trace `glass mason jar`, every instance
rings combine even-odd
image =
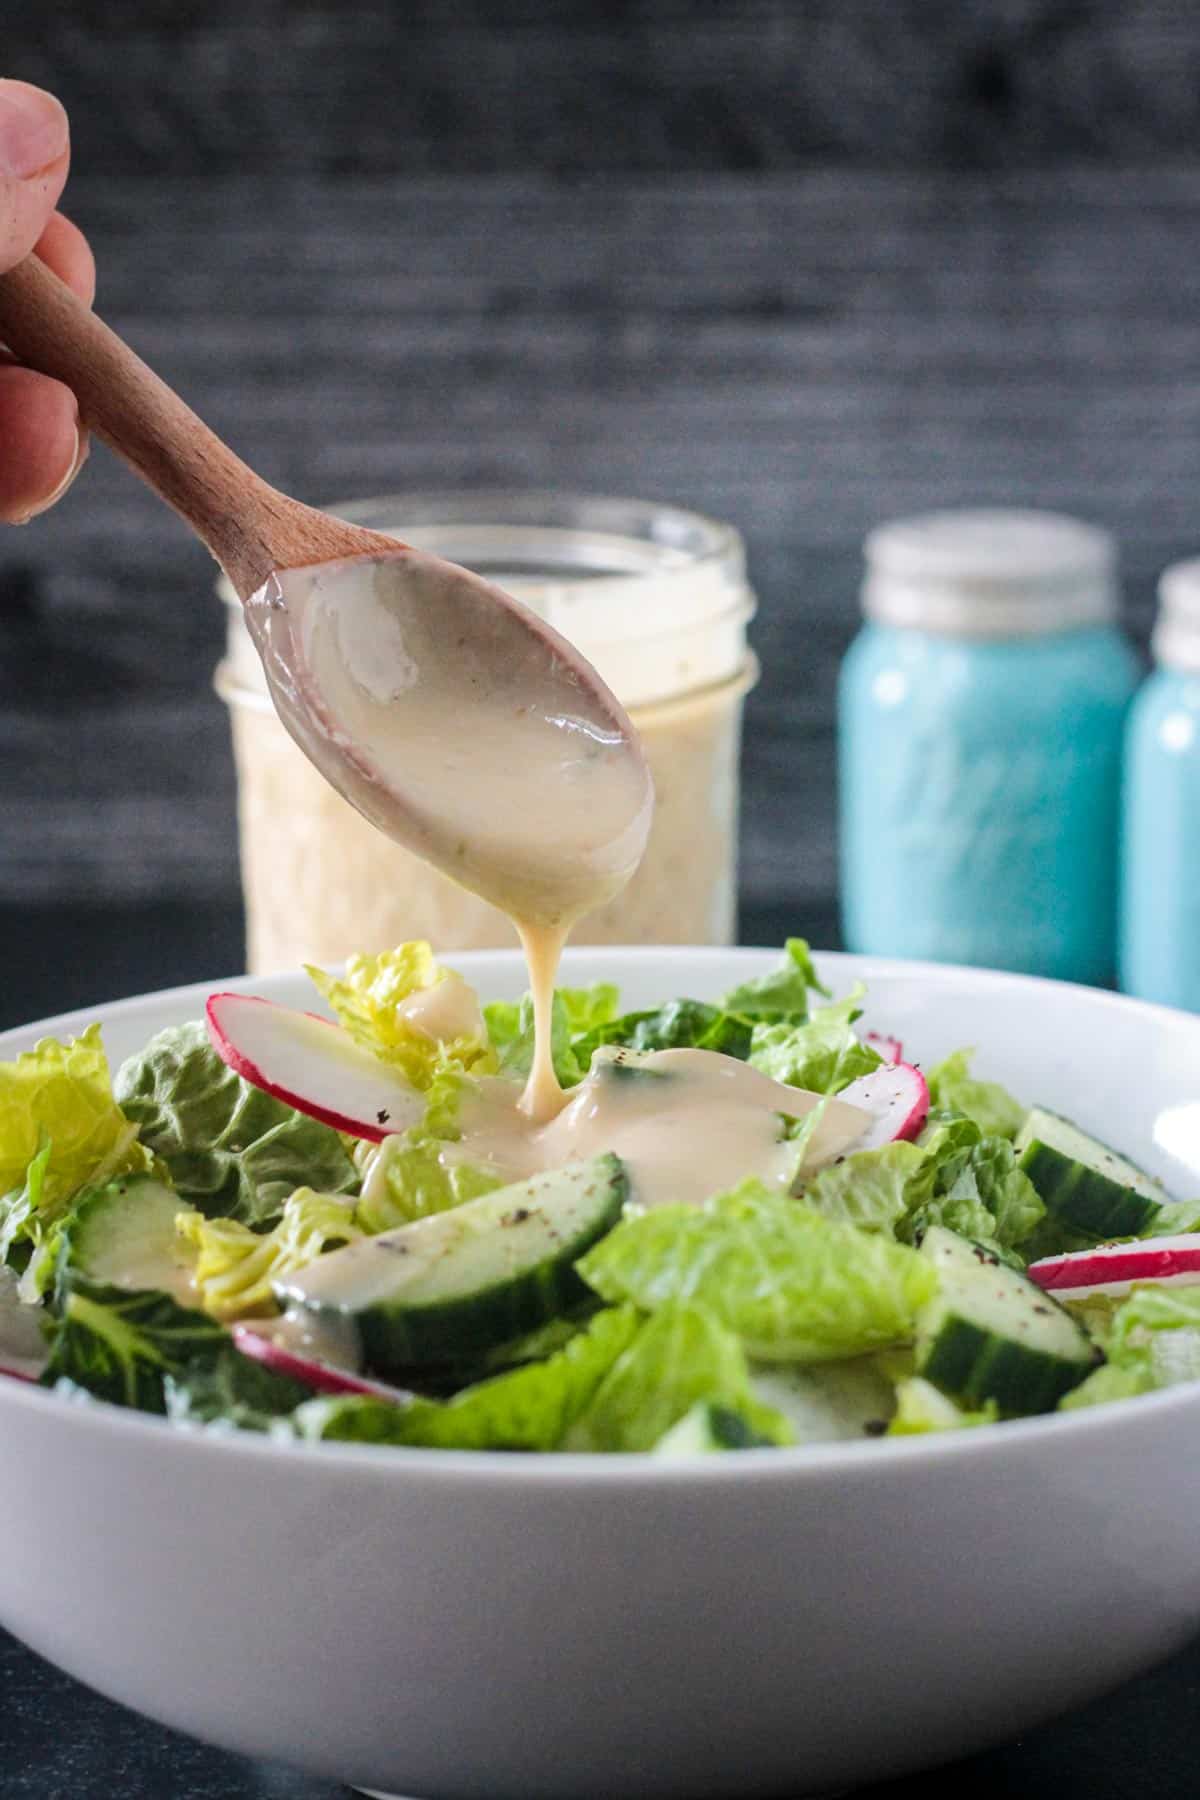
[[[580,922],[574,943],[730,943],[736,927],[738,784],[742,706],[758,670],[745,633],[754,608],[740,535],[728,525],[655,503],[562,494],[483,492],[402,495],[338,506],[337,513],[480,572],[531,607],[583,651],[629,710],[643,741],[657,789],[655,818],[645,858],[625,891]],[[229,706],[238,779],[239,832],[250,972],[261,973],[428,937],[441,951],[511,944],[513,929],[504,916],[380,834],[323,781],[278,723],[235,595],[223,580],[218,588],[229,607],[226,656],[216,672],[216,689]]]
[[[1173,565],[1164,572],[1159,583],[1160,611],[1152,641],[1156,667],[1143,686],[1131,710],[1126,733],[1119,978],[1125,991],[1145,999],[1200,1012],[1200,558]]]
[[[1123,720],[1137,680],[1136,660],[1117,628],[1115,549],[1109,534],[1069,518],[1033,511],[985,510],[933,514],[884,526],[867,539],[863,605],[867,621],[843,664],[839,695],[841,864],[844,935],[852,950],[996,967],[1092,983],[1109,981],[1115,970],[1118,814]]]

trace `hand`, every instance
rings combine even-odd
[[[0,274],[14,266],[32,250],[89,305],[94,298],[95,263],[83,234],[54,208],[67,179],[70,152],[68,120],[62,105],[51,94],[20,81],[0,79]],[[0,520],[18,524],[45,510],[67,490],[87,455],[86,434],[81,430],[75,397],[65,385],[24,368],[0,352]]]

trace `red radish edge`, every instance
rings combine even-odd
[[[0,1364],[0,1376],[24,1382],[33,1385],[37,1385],[39,1379],[26,1371]]]
[[[233,1071],[252,1085],[291,1106],[296,1110],[343,1133],[373,1142],[381,1142],[389,1134],[386,1129],[374,1123],[327,1108],[270,1080],[254,1062],[236,1047],[220,1024],[219,1009],[223,1001],[274,1007],[279,1004],[263,997],[244,995],[226,991],[210,995],[206,1003],[206,1021],[210,1039],[217,1054]],[[317,1014],[305,1011],[304,1016],[337,1033],[343,1028]],[[280,1007],[281,1012],[294,1010]]]
[[[1200,1284],[1200,1234],[1179,1234],[1172,1237],[1096,1247],[1042,1259],[1028,1266],[1028,1277],[1047,1291],[1077,1290],[1100,1292],[1135,1282],[1192,1281]]]
[[[242,1354],[280,1374],[288,1376],[322,1393],[359,1395],[401,1403],[410,1398],[404,1391],[337,1368],[332,1365],[288,1349],[251,1325],[236,1324],[231,1328],[234,1345]]]
[[[865,1039],[883,1058],[887,1064],[899,1064],[903,1062],[903,1048],[902,1041],[892,1036],[869,1031],[865,1035]]]
[[[924,1127],[930,1108],[930,1096],[924,1077],[916,1067],[900,1062],[883,1066],[860,1078],[841,1091],[837,1098],[865,1109],[873,1115],[873,1123],[864,1134],[864,1140],[851,1149],[879,1148],[888,1143],[915,1139]]]

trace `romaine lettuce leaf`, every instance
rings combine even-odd
[[[676,1300],[658,1308],[606,1374],[592,1398],[567,1435],[564,1448],[592,1452],[634,1452],[652,1449],[686,1413],[702,1400],[746,1412],[757,1430],[777,1443],[790,1441],[790,1434],[781,1418],[755,1400],[744,1350],[736,1337],[702,1305]]]
[[[1001,1084],[972,1078],[970,1066],[975,1050],[963,1049],[954,1053],[929,1072],[927,1079],[932,1102],[936,1107],[965,1115],[978,1125],[983,1135],[1014,1139],[1022,1127],[1027,1111]]]
[[[670,1206],[625,1219],[576,1264],[585,1281],[609,1303],[627,1300],[649,1311],[674,1301],[695,1301],[740,1338],[750,1353],[765,1361],[817,1362],[852,1356],[910,1339],[917,1311],[937,1287],[932,1263],[884,1236],[827,1219],[811,1208],[750,1181],[699,1208]]]
[[[361,1231],[373,1235],[472,1200],[501,1186],[503,1180],[486,1169],[469,1164],[449,1162],[444,1159],[445,1140],[434,1137],[420,1127],[385,1138],[360,1164],[363,1169],[362,1191],[354,1214]]]
[[[150,1158],[138,1140],[136,1124],[124,1115],[114,1097],[99,1025],[93,1025],[66,1044],[47,1037],[11,1063],[0,1063],[0,1257],[15,1267],[25,1267],[33,1253],[45,1246],[75,1193],[83,1187],[148,1165]],[[43,1290],[46,1278],[39,1275],[32,1298]]]
[[[795,1023],[804,1021],[809,1011],[808,990],[812,989],[829,999],[829,993],[817,976],[806,940],[790,937],[786,942],[784,956],[776,969],[739,985],[723,996],[721,1003],[723,1010],[753,1019],[777,1020],[783,1018]]]
[[[816,1093],[837,1093],[853,1081],[880,1066],[882,1058],[852,1030],[854,1021],[861,1016],[862,989],[857,989],[844,1000],[815,1010],[808,1021],[799,1025],[786,1021],[754,1025],[749,1061],[772,1078]]]
[[[545,1451],[559,1448],[574,1421],[585,1411],[609,1370],[638,1334],[640,1321],[632,1306],[602,1310],[560,1350],[544,1361],[527,1364],[466,1388],[446,1401],[415,1399],[407,1406],[365,1398],[315,1400],[301,1407],[293,1417],[292,1429],[302,1437],[455,1449]]]
[[[492,1046],[498,1062],[499,1072],[513,1079],[524,1079],[529,1073],[533,1062],[535,1027],[532,996],[527,993],[519,1003],[500,1002],[488,1004],[484,1010]],[[553,997],[551,1015],[551,1055],[558,1080],[564,1088],[576,1085],[586,1072],[586,1064],[581,1065],[572,1046],[573,1027],[564,992],[557,989]]]
[[[179,1307],[167,1294],[155,1291],[135,1292],[77,1284],[67,1293],[61,1314],[53,1328],[49,1361],[41,1380],[48,1387],[62,1378],[89,1392],[93,1397],[151,1412],[165,1412],[165,1377],[201,1357],[214,1355],[229,1338],[223,1328],[203,1313]]]
[[[442,1042],[406,1017],[401,1004],[415,993],[444,981],[454,981],[470,997],[461,978],[438,963],[428,942],[417,940],[376,955],[354,955],[348,960],[344,977],[338,978],[310,964],[305,970],[342,1025],[358,1044],[383,1060],[400,1068],[415,1087],[426,1090],[439,1067],[447,1063],[483,1073],[495,1065],[481,1017],[477,1028]]]
[[[15,1267],[24,1267],[28,1262],[36,1227],[35,1223],[41,1216],[46,1193],[46,1177],[52,1150],[51,1141],[46,1137],[28,1165],[22,1186],[0,1199],[0,1261]]]
[[[193,1277],[204,1311],[221,1321],[276,1312],[272,1283],[305,1267],[330,1247],[346,1244],[364,1235],[355,1220],[355,1208],[341,1198],[300,1187],[285,1203],[279,1223],[267,1233],[256,1232],[232,1218],[209,1219],[197,1211],[182,1211],[175,1222],[178,1233],[197,1252]]]
[[[164,1394],[166,1415],[174,1422],[208,1425],[221,1429],[269,1431],[279,1417],[284,1417],[312,1398],[312,1389],[296,1380],[271,1369],[239,1352],[233,1345],[222,1345],[215,1355],[194,1359],[177,1371],[164,1375]]]
[[[593,1052],[602,1045],[613,1044],[643,1052],[673,1048],[699,1048],[746,1060],[750,1049],[753,1028],[747,1019],[720,1007],[689,999],[677,999],[655,1009],[628,1013],[572,1040],[572,1051],[583,1073],[590,1067]]]
[[[913,1204],[914,1180],[924,1186],[922,1178],[927,1162],[926,1153],[913,1143],[895,1142],[874,1150],[853,1152],[817,1173],[803,1188],[803,1203],[826,1218],[874,1231],[892,1233]]]
[[[1074,1317],[1082,1319],[1104,1347],[1107,1361],[1060,1402],[1060,1409],[1073,1409],[1138,1395],[1200,1378],[1200,1288],[1148,1284],[1135,1287],[1126,1299],[1114,1304],[1106,1322],[1102,1307],[1071,1307]]]
[[[142,1051],[121,1065],[115,1089],[126,1114],[137,1124],[142,1143],[162,1159],[183,1202],[212,1217],[234,1218],[255,1227],[278,1219],[287,1197],[306,1184],[326,1193],[354,1193],[359,1185],[356,1169],[338,1133],[249,1084],[227,1067],[212,1047],[202,1022],[162,1030]]]

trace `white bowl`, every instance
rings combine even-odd
[[[466,1800],[804,1794],[903,1773],[1000,1741],[1123,1680],[1183,1644],[1200,1620],[1200,1384],[1112,1407],[936,1438],[746,1453],[682,1464],[614,1458],[492,1456],[273,1442],[174,1429],[161,1421],[0,1383],[0,1621],[39,1652],[104,1693],[195,1736],[374,1789]],[[899,1036],[926,1063],[967,1042],[980,1045],[980,1070],[1072,1116],[1148,1164],[1182,1194],[1200,1191],[1200,1020],[1095,992],[1001,975],[829,956],[819,964],[839,992],[859,976],[869,982],[869,1023]],[[571,980],[617,979],[635,1006],[684,993],[707,998],[773,960],[763,952],[590,950],[571,956]],[[114,1064],[163,1025],[197,1015],[206,990],[196,986],[98,1009],[4,1036],[2,1056],[101,1016]],[[514,996],[524,984],[515,955],[481,952],[452,959],[489,995]],[[293,976],[240,984],[307,1004],[307,983]]]

